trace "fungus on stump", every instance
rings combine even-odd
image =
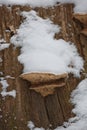
[[[65,115],[66,119],[68,119],[70,115],[71,116],[69,113],[67,117],[64,113],[66,113],[67,109],[64,110],[64,106],[63,102],[64,104],[65,102],[67,107],[69,107],[69,103],[66,103],[66,102],[63,95],[62,94],[62,99],[60,95],[62,90],[63,93],[66,89],[63,88],[66,87],[67,75],[68,77],[67,73],[62,74],[60,75],[56,75],[49,73],[27,73],[29,74],[24,74],[20,75],[20,78],[23,80],[27,81],[29,84],[29,90],[28,90],[30,94],[29,96],[30,100],[30,112],[28,113],[32,113],[30,115],[30,120],[34,122],[35,126],[40,127],[48,128],[50,127],[49,125],[51,124],[53,129],[54,128],[58,126],[56,125],[62,125],[65,119],[64,118]],[[62,104],[63,106],[60,105]],[[59,92],[60,94],[58,94]],[[58,97],[59,95],[59,99]]]
[[[41,94],[42,96],[46,96],[54,93],[55,88],[66,86],[64,85],[66,84],[65,81],[67,77],[67,76],[66,72],[65,74],[57,75],[46,73],[30,73],[28,74],[24,74],[20,75],[20,77],[30,82],[31,85],[30,90],[33,90]]]
[[[0,110],[0,114],[2,114],[2,119],[0,119],[0,126],[1,130],[9,130],[13,129],[22,130],[28,130],[27,125],[27,121],[31,120],[32,121],[34,122],[36,126],[41,127],[48,128],[48,124],[52,124],[54,128],[58,126],[58,125],[62,125],[63,122],[68,120],[72,115],[71,110],[72,110],[72,106],[69,101],[71,92],[77,85],[80,80],[74,77],[70,76],[69,77],[65,86],[63,87],[56,87],[55,89],[56,91],[53,90],[49,93],[55,92],[55,93],[44,97],[40,94],[31,89],[35,89],[39,87],[36,86],[41,87],[40,91],[41,90],[43,86],[47,86],[51,87],[49,86],[51,80],[50,78],[49,84],[44,83],[44,85],[42,85],[40,82],[38,86],[34,83],[35,86],[32,85],[32,83],[30,87],[27,81],[22,79],[23,78],[19,78],[19,76],[22,72],[23,66],[18,62],[17,58],[20,53],[20,48],[16,48],[15,50],[12,44],[9,48],[1,52],[0,53],[1,58],[2,56],[3,62],[1,67],[0,65],[0,71],[2,71],[4,75],[4,76],[9,75],[16,78],[13,80],[9,82],[9,89],[16,89],[17,93],[17,95],[15,99],[8,97],[7,96],[5,100],[3,100],[1,96],[0,101],[0,106],[2,110],[1,112]],[[37,12],[38,12],[38,15],[44,18],[48,18],[52,20],[53,22],[54,23],[61,26],[61,30],[60,34],[56,34],[55,37],[56,39],[62,38],[67,41],[72,41],[70,42],[76,43],[75,44],[79,51],[82,57],[84,53],[84,58],[86,62],[85,66],[87,73],[87,38],[81,34],[81,26],[83,30],[87,27],[83,25],[81,21],[79,22],[75,21],[72,19],[73,15],[73,7],[75,7],[71,4],[67,4],[61,5],[63,4],[56,6],[47,8],[43,8],[37,7],[33,9]],[[0,24],[0,38],[6,39],[4,40],[10,44],[10,39],[13,34],[14,34],[16,29],[18,29],[20,24],[23,19],[22,18],[19,14],[19,12],[24,11],[30,11],[32,7],[26,6],[20,6],[14,5],[16,6],[10,6],[11,9],[5,6],[0,6],[0,19],[1,17]],[[57,85],[53,83],[55,78],[53,78],[51,88],[54,84],[55,86]],[[56,78],[57,82],[58,81],[60,79]],[[84,48],[81,46],[84,45]],[[9,30],[8,32],[5,30]],[[60,83],[58,82],[58,84],[62,84]],[[71,26],[66,26],[69,25]],[[77,35],[79,34],[80,36]],[[33,82],[33,77],[32,80]]]

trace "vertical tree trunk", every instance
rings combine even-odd
[[[16,98],[11,97],[7,96],[4,99],[0,94],[0,130],[28,130],[27,126],[27,122],[31,120],[32,121],[34,122],[36,126],[41,127],[48,128],[51,124],[53,129],[59,125],[62,125],[63,122],[69,120],[67,119],[73,116],[73,115],[71,111],[72,110],[72,106],[69,101],[71,92],[77,85],[80,80],[70,75],[66,83],[65,87],[57,88],[54,94],[44,97],[34,91],[29,89],[30,83],[25,80],[19,77],[22,72],[23,66],[18,62],[17,57],[20,53],[20,48],[14,48],[10,43],[10,37],[16,33],[16,30],[19,26],[23,20],[23,19],[19,14],[20,11],[30,11],[31,9],[30,7],[26,6],[11,6],[13,7],[0,6],[0,39],[3,38],[10,44],[10,47],[0,52],[0,56],[3,60],[2,64],[0,66],[0,71],[4,73],[0,77],[4,77],[8,75],[15,78],[10,78],[10,77],[6,79],[9,85],[8,90],[9,91],[15,89],[17,92]],[[55,23],[53,24],[57,24],[61,26],[61,31],[59,34],[55,34],[55,39],[63,38],[64,40],[74,42],[77,47],[80,54],[85,60],[85,69],[87,73],[87,51],[86,53],[87,47],[86,41],[87,37],[82,34],[80,34],[81,29],[82,30],[83,26],[79,21],[73,18],[73,5],[71,4],[66,4],[64,5],[57,6],[46,8],[48,9],[40,8],[34,8],[35,12],[36,10],[40,16],[44,18],[49,18]],[[2,91],[2,87],[0,84],[0,91]],[[7,33],[6,30],[10,30]]]

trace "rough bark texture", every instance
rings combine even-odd
[[[18,62],[17,57],[20,53],[20,48],[14,48],[12,44],[10,47],[0,52],[0,57],[2,57],[3,61],[0,65],[0,69],[3,73],[2,77],[9,75],[15,78],[15,79],[8,78],[7,80],[9,85],[8,90],[8,91],[11,90],[15,89],[17,92],[16,98],[11,97],[7,96],[4,99],[0,94],[0,114],[2,117],[0,116],[0,130],[28,130],[27,125],[27,121],[31,121],[30,120],[34,122],[36,126],[41,127],[48,128],[51,123],[51,128],[54,128],[61,124],[69,118],[73,116],[72,111],[71,113],[72,107],[72,106],[69,101],[71,92],[76,86],[80,80],[70,75],[65,86],[66,87],[56,88],[55,94],[44,97],[34,91],[29,89],[30,84],[28,81],[24,80],[18,76],[22,73],[23,66]],[[80,33],[83,29],[84,27],[82,23],[80,21],[73,17],[73,5],[71,4],[65,4],[47,8],[48,9],[40,8],[34,8],[35,12],[36,10],[40,16],[44,18],[49,18],[56,24],[60,25],[61,27],[61,31],[59,34],[55,34],[55,38],[60,39],[58,38],[63,38],[64,40],[74,42],[77,47],[80,54],[85,60],[85,72],[87,72],[87,38],[84,34]],[[23,20],[23,18],[19,15],[20,11],[27,11],[31,10],[31,8],[27,6],[11,6],[13,7],[0,6],[0,38],[4,38],[10,45],[10,37],[14,35],[16,32],[16,30],[19,26]],[[2,87],[0,84],[0,91],[2,91]],[[10,30],[7,33],[6,30]]]

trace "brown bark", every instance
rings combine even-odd
[[[20,48],[14,48],[12,44],[10,47],[0,52],[0,56],[2,57],[3,61],[0,67],[0,71],[4,72],[3,73],[2,77],[9,75],[15,78],[15,79],[8,78],[9,87],[7,91],[11,90],[16,89],[17,93],[17,95],[15,99],[11,97],[7,96],[4,100],[0,95],[0,109],[1,107],[0,113],[2,116],[2,118],[0,118],[0,130],[28,130],[27,125],[27,121],[31,121],[30,120],[34,122],[36,126],[41,127],[48,128],[51,123],[53,129],[59,125],[62,125],[63,122],[68,120],[73,115],[71,111],[72,110],[72,106],[69,101],[71,92],[76,86],[80,80],[70,75],[65,86],[65,87],[56,88],[56,90],[54,94],[44,97],[40,94],[34,91],[29,89],[30,85],[31,84],[27,81],[20,78],[20,74],[22,73],[23,66],[18,62],[17,57],[20,53]],[[57,6],[46,8],[48,9],[40,8],[34,8],[35,12],[36,10],[40,16],[44,18],[49,18],[55,23],[53,24],[57,24],[61,26],[61,31],[59,34],[55,34],[55,38],[60,39],[58,38],[63,38],[64,40],[74,42],[77,47],[80,54],[85,60],[85,69],[87,73],[87,51],[86,53],[87,47],[87,37],[83,35],[85,34],[80,33],[83,28],[83,24],[73,17],[73,5],[71,4],[66,4],[64,5]],[[16,33],[16,30],[19,26],[23,20],[23,19],[19,14],[20,11],[27,11],[31,10],[31,8],[27,6],[11,6],[13,7],[0,6],[0,38],[4,38],[6,41],[10,43],[10,37]],[[6,29],[10,31],[6,33]],[[1,85],[0,87],[0,92],[1,90]]]

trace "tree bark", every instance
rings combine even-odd
[[[73,107],[69,101],[71,92],[77,85],[81,79],[82,78],[78,79],[74,77],[70,74],[68,79],[67,80],[65,87],[57,88],[56,89],[54,94],[44,97],[40,94],[34,91],[29,89],[30,85],[29,82],[19,77],[22,72],[23,66],[18,62],[17,58],[20,53],[20,48],[14,48],[14,46],[10,44],[10,38],[16,33],[16,31],[23,20],[19,13],[21,11],[29,11],[33,9],[28,6],[9,6],[7,7],[3,5],[4,6],[0,6],[0,39],[3,38],[9,43],[10,47],[0,52],[0,56],[3,60],[3,61],[0,66],[0,71],[4,74],[0,76],[2,77],[6,77],[5,76],[9,75],[15,79],[11,79],[10,77],[6,79],[9,85],[8,90],[9,91],[15,89],[17,92],[16,98],[14,98],[7,96],[3,99],[1,95],[0,97],[0,115],[2,116],[0,119],[0,130],[28,130],[27,123],[29,121],[33,121],[35,125],[35,126],[40,127],[49,128],[51,123],[51,128],[54,128],[58,126],[58,125],[62,125],[63,122],[68,120],[71,117],[75,115],[71,112],[72,107]],[[35,11],[43,18],[49,18],[54,22],[52,23],[60,25],[61,29],[60,33],[54,35],[56,39],[63,38],[64,40],[73,42],[76,46],[80,54],[85,60],[85,72],[87,72],[87,37],[80,33],[83,28],[83,24],[81,23],[73,17],[73,9],[74,5],[72,4],[63,4],[65,5],[60,5],[52,7],[46,8],[34,8]],[[0,84],[0,91],[2,91],[2,87]],[[7,33],[6,30],[10,30]]]

